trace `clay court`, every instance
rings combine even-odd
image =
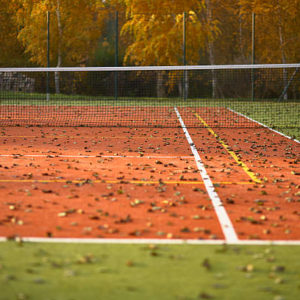
[[[139,239],[223,243],[279,242],[294,243],[300,242],[299,207],[299,142],[278,133],[240,114],[225,108],[209,108],[159,107],[159,120],[156,107],[132,108],[113,107],[111,111],[105,107],[99,107],[95,110],[87,109],[88,115],[83,116],[90,122],[96,122],[99,115],[105,122],[106,127],[74,127],[72,123],[84,111],[84,107],[32,107],[27,111],[25,106],[16,114],[13,106],[1,106],[0,159],[0,187],[1,191],[0,232],[3,238],[21,238],[25,240],[76,239],[93,239],[100,243],[108,239],[134,240]],[[45,111],[55,110],[57,127],[39,127],[50,120],[44,119]],[[134,126],[123,126],[135,113],[137,117]],[[14,112],[13,118],[7,117],[10,111]],[[24,126],[10,126],[19,122]]]

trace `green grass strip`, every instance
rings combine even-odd
[[[300,290],[300,247],[296,246],[223,246],[159,245],[155,246],[143,245],[117,245],[105,244],[99,245],[71,244],[19,244],[15,242],[0,243],[0,284],[1,288],[0,299],[28,299],[32,300],[51,299],[59,300],[74,299],[132,299],[158,299],[162,300],[177,299],[253,300],[278,300],[282,299],[289,300],[299,299]]]

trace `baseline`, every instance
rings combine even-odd
[[[283,240],[238,240],[234,241],[220,240],[213,240],[175,239],[121,239],[112,239],[106,238],[102,239],[84,238],[48,238],[26,237],[21,238],[17,237],[13,241],[21,243],[23,242],[28,243],[46,243],[69,244],[120,244],[118,245],[127,244],[131,244],[142,245],[146,244],[179,245],[236,245],[245,246],[250,245],[265,246],[300,246],[300,240],[289,240],[291,241]],[[0,237],[0,243],[6,242],[10,240],[5,237]]]

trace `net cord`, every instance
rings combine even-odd
[[[294,63],[292,64],[258,64],[254,65],[250,64],[236,65],[207,65],[169,66],[132,66],[110,67],[72,67],[48,68],[44,67],[40,68],[39,67],[31,68],[0,68],[0,72],[104,72],[127,71],[177,71],[210,70],[223,70],[246,69],[281,69],[296,68],[300,68],[300,63]]]

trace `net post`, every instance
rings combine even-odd
[[[187,64],[186,59],[186,30],[187,14],[185,11],[183,14],[183,64],[184,66]],[[187,72],[185,69],[183,72],[183,96],[185,102],[187,99]]]
[[[256,28],[255,24],[255,20],[256,16],[254,12],[252,14],[252,63],[254,66],[255,62],[255,30]],[[251,96],[253,102],[255,98],[255,71],[253,68],[251,71],[251,83],[252,81]]]
[[[119,55],[119,33],[118,29],[119,25],[119,15],[117,10],[115,13],[115,67],[118,67],[119,65],[118,59]],[[116,71],[114,75],[114,90],[115,100],[119,99],[118,98],[118,72]]]
[[[50,13],[51,12],[47,11],[47,66],[49,69],[50,65]],[[46,96],[47,101],[51,100],[50,99],[49,86],[49,72],[47,72],[46,75]]]

